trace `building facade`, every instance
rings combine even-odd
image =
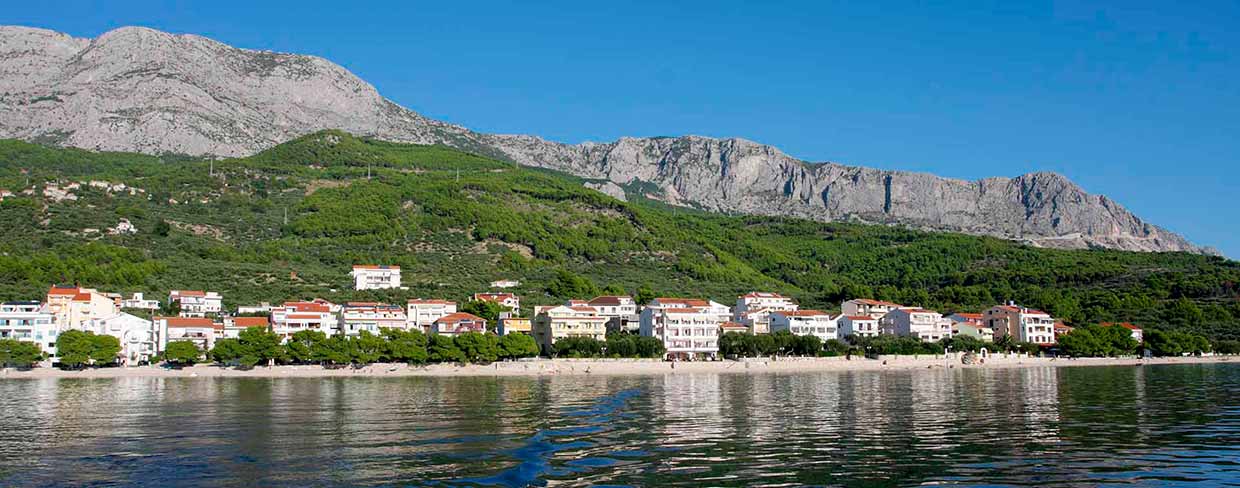
[[[841,337],[857,336],[855,337],[874,337],[880,334],[879,320],[869,315],[843,315],[838,319],[839,333]]]
[[[773,311],[770,316],[770,332],[787,331],[797,336],[811,335],[825,341],[839,338],[837,318],[827,313],[816,310],[793,310],[789,311]]]
[[[486,320],[468,313],[458,312],[449,314],[434,321],[431,327],[431,333],[441,335],[454,336],[468,332],[486,333]]]
[[[378,335],[383,328],[400,329],[406,329],[408,325],[405,309],[398,305],[370,302],[348,302],[341,307],[340,318],[340,331],[344,336],[358,336],[362,330]]]
[[[168,342],[185,341],[191,342],[202,351],[208,351],[214,347],[215,341],[223,336],[224,324],[217,323],[208,318],[196,317],[155,317],[156,328],[161,333],[159,351],[166,351]]]
[[[1055,320],[1047,313],[1018,306],[1014,304],[994,306],[983,313],[983,324],[994,331],[994,341],[1009,336],[1017,342],[1027,342],[1042,345],[1051,345],[1056,343],[1054,330]]]
[[[642,336],[654,337],[662,341],[667,351],[664,357],[678,359],[715,359],[718,355],[718,341],[722,324],[729,321],[730,309],[717,303],[701,299],[671,298],[656,298],[646,305],[640,315],[640,332]]]
[[[842,314],[848,316],[869,316],[876,319],[880,319],[888,313],[896,309],[902,308],[902,305],[886,301],[867,299],[854,299],[842,302],[841,307]]]
[[[61,332],[72,329],[79,330],[85,330],[87,324],[91,319],[111,317],[120,312],[118,305],[114,300],[96,290],[87,288],[54,286],[48,292],[46,301],[49,311],[54,317],[54,322]]]
[[[636,333],[640,331],[640,318],[638,314],[638,306],[631,296],[599,296],[588,301],[586,305],[594,308],[600,316],[607,318],[607,327],[608,331],[628,333]]]
[[[11,301],[0,303],[0,339],[13,339],[37,344],[42,351],[50,359],[54,359],[56,355],[56,343],[59,333],[54,317],[46,305],[36,301]]]
[[[776,293],[768,292],[753,292],[738,297],[734,308],[732,320],[747,326],[751,334],[763,334],[771,332],[771,314],[775,312],[798,311],[799,305],[789,298]]]
[[[505,335],[513,333],[522,333],[528,335],[532,335],[533,331],[533,325],[531,319],[518,317],[511,317],[498,320],[497,331],[498,335]]]
[[[569,337],[585,337],[601,341],[605,340],[608,318],[600,315],[594,307],[586,306],[556,306],[539,310],[533,321],[533,335],[543,352],[548,354],[552,353],[554,344],[561,339]]]
[[[295,333],[304,330],[318,331],[331,336],[336,333],[338,329],[337,315],[339,308],[328,302],[318,300],[309,302],[287,302],[279,307],[273,307],[271,314],[272,331],[286,339]]]
[[[443,317],[457,312],[457,303],[452,301],[433,299],[411,299],[407,301],[406,316],[408,329],[419,330],[425,333],[429,333],[434,322]]]
[[[198,290],[172,290],[169,295],[169,303],[178,303],[180,307],[179,315],[183,317],[202,317],[218,315],[222,309],[222,296],[215,292],[206,292]]]
[[[119,313],[111,317],[92,319],[88,324],[87,330],[97,335],[108,335],[118,338],[121,348],[118,361],[121,366],[129,366],[148,363],[161,351],[161,336],[162,328],[156,326],[155,322],[126,313]]]
[[[354,279],[356,290],[392,289],[401,287],[401,269],[399,266],[377,265],[354,265],[351,274]]]
[[[472,296],[474,301],[483,301],[496,303],[503,307],[507,308],[510,312],[507,316],[519,315],[520,305],[520,298],[513,293],[501,292],[485,292],[483,293],[476,293]]]
[[[157,300],[153,300],[145,299],[144,294],[140,292],[135,292],[130,299],[123,300],[121,303],[121,309],[157,310],[160,308],[160,302]]]
[[[952,322],[937,312],[929,310],[916,308],[899,308],[889,312],[880,319],[880,333],[914,337],[926,342],[936,342],[942,339],[951,337]]]

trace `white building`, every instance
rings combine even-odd
[[[121,366],[130,366],[149,362],[160,351],[162,327],[157,327],[153,321],[144,319],[127,313],[120,313],[111,317],[92,319],[88,324],[87,330],[97,335],[108,335],[118,338],[121,348],[119,362]]]
[[[903,308],[902,305],[886,301],[867,299],[854,299],[842,302],[841,307],[842,314],[848,316],[859,316],[864,315],[879,319],[891,311],[896,309]]]
[[[340,329],[342,334],[349,336],[355,336],[364,330],[376,335],[380,334],[380,329],[388,328],[393,329],[404,329],[408,326],[405,309],[398,305],[370,302],[348,302],[342,307],[340,315],[341,322]]]
[[[411,299],[407,301],[406,317],[408,329],[419,330],[425,333],[429,333],[432,325],[438,319],[457,312],[457,302],[435,299]]]
[[[879,320],[868,315],[857,315],[853,316],[843,315],[838,319],[839,333],[840,337],[856,336],[857,337],[873,337],[879,335]]]
[[[788,331],[794,335],[814,335],[823,341],[839,339],[837,319],[830,314],[817,310],[792,310],[790,311],[775,311],[770,314],[770,332]]]
[[[491,282],[490,285],[493,288],[502,288],[500,289],[513,288],[519,286],[522,282],[515,280],[500,280]]]
[[[257,305],[239,306],[237,309],[237,314],[242,315],[270,314],[273,307],[267,302],[262,302]]]
[[[139,292],[135,292],[130,299],[123,300],[121,304],[121,309],[159,310],[160,306],[160,302],[157,300],[149,300],[144,298],[144,294]]]
[[[1050,345],[1056,342],[1054,333],[1055,321],[1050,315],[1044,312],[1023,307],[1013,304],[994,306],[983,313],[984,325],[993,330],[993,338],[997,341],[1006,336],[1011,336],[1016,342],[1027,342],[1042,345]]]
[[[401,287],[401,270],[399,266],[376,265],[354,265],[351,274],[355,281],[355,290],[390,289]]]
[[[733,321],[747,326],[751,334],[763,334],[771,332],[771,313],[779,311],[796,311],[800,307],[793,300],[776,293],[768,292],[752,292],[737,298],[736,305],[733,310]]]
[[[313,301],[285,302],[282,306],[273,307],[271,317],[272,331],[284,338],[291,337],[294,333],[304,330],[314,330],[329,335],[335,334],[338,328],[337,314],[340,307],[325,301],[317,300]]]
[[[548,308],[540,308],[533,321],[533,335],[542,350],[547,354],[552,353],[554,344],[561,339],[569,337],[586,337],[601,341],[605,340],[608,318],[599,314],[596,308],[588,306],[557,306]]]
[[[172,290],[169,295],[169,303],[179,303],[180,307],[179,316],[184,317],[205,317],[209,315],[218,315],[222,309],[222,296],[215,292],[204,292],[200,290]]]
[[[565,305],[571,307],[577,307],[584,306],[593,308],[599,316],[606,318],[606,328],[610,331],[636,333],[640,330],[640,319],[636,302],[629,296],[598,296],[588,301],[570,300]]]
[[[202,351],[208,351],[213,348],[216,340],[223,337],[224,325],[203,317],[155,317],[156,330],[160,333],[160,340],[159,351],[166,351],[168,342],[185,341],[193,343]]]
[[[434,321],[431,326],[431,333],[441,335],[454,336],[468,332],[486,333],[486,320],[471,314],[458,312],[447,315]]]
[[[682,359],[707,358],[715,358],[718,353],[718,341],[722,324],[728,321],[731,312],[729,308],[715,302],[699,299],[671,298],[655,298],[642,310],[640,317],[640,335],[658,338],[663,342],[667,351],[666,357]]]
[[[56,358],[56,342],[59,332],[58,328],[54,321],[54,317],[47,306],[37,301],[11,301],[0,304],[0,338],[20,340],[37,344],[48,358]]]
[[[944,317],[939,312],[917,308],[899,308],[889,312],[880,319],[880,331],[884,334],[915,337],[926,342],[936,342],[942,339],[951,337],[952,321]]]

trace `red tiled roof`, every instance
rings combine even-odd
[[[855,299],[851,301],[853,301],[864,304],[871,305],[882,305],[892,307],[901,307],[902,305],[891,302],[878,300],[868,299]]]
[[[399,266],[391,265],[353,265],[353,269],[376,269],[383,270],[381,269],[399,270],[400,268]]]
[[[323,315],[319,314],[309,313],[295,313],[286,315],[286,319],[297,320],[307,320],[322,319]]]
[[[200,290],[171,290],[170,295],[179,297],[182,296],[205,296],[205,292]]]
[[[73,300],[76,301],[91,301],[91,294],[86,292],[81,292],[74,295]]]
[[[325,303],[307,302],[285,302],[284,307],[293,309],[298,312],[306,312],[329,313],[331,308]]]
[[[572,306],[567,308],[569,308],[575,311],[582,312],[586,312],[595,313],[598,311],[592,307],[586,306]]]
[[[1105,327],[1114,326],[1118,326],[1132,330],[1142,330],[1141,328],[1133,324],[1127,322],[1115,323],[1104,322],[1099,325]]]
[[[666,313],[675,313],[688,314],[701,313],[703,310],[700,308],[665,308],[661,309]]]
[[[720,325],[721,329],[741,329],[748,330],[748,327],[742,324],[736,322],[728,321],[729,322],[724,322]]]
[[[206,318],[176,317],[156,317],[156,320],[163,320],[168,328],[204,328],[223,329],[223,323],[214,323],[212,319]]]
[[[475,293],[474,296],[475,300],[499,301],[510,298],[515,298],[515,294],[504,292],[485,292],[483,293]]]
[[[267,317],[235,317],[233,320],[234,325],[240,327],[269,326],[269,321]]]
[[[47,294],[50,296],[73,296],[78,294],[80,289],[79,287],[68,288],[52,286]]]
[[[849,319],[855,321],[875,321],[879,320],[869,316],[863,315],[858,315],[854,316],[845,316]]]
[[[435,323],[446,324],[456,324],[462,322],[485,322],[485,320],[472,314],[461,312],[446,315],[435,321]]]
[[[962,317],[967,319],[974,320],[983,320],[983,314],[979,313],[955,313],[954,315]]]

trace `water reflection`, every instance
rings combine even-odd
[[[1240,368],[1231,364],[1124,368],[1052,368],[779,374],[674,374],[646,377],[245,379],[230,378],[0,381],[0,485],[250,486],[553,485],[890,485],[976,483],[1019,485],[1124,483],[1239,485]]]

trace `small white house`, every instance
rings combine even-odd
[[[879,335],[879,320],[868,315],[843,315],[838,319],[839,329],[839,335],[842,337],[854,336],[859,337],[874,337]]]

